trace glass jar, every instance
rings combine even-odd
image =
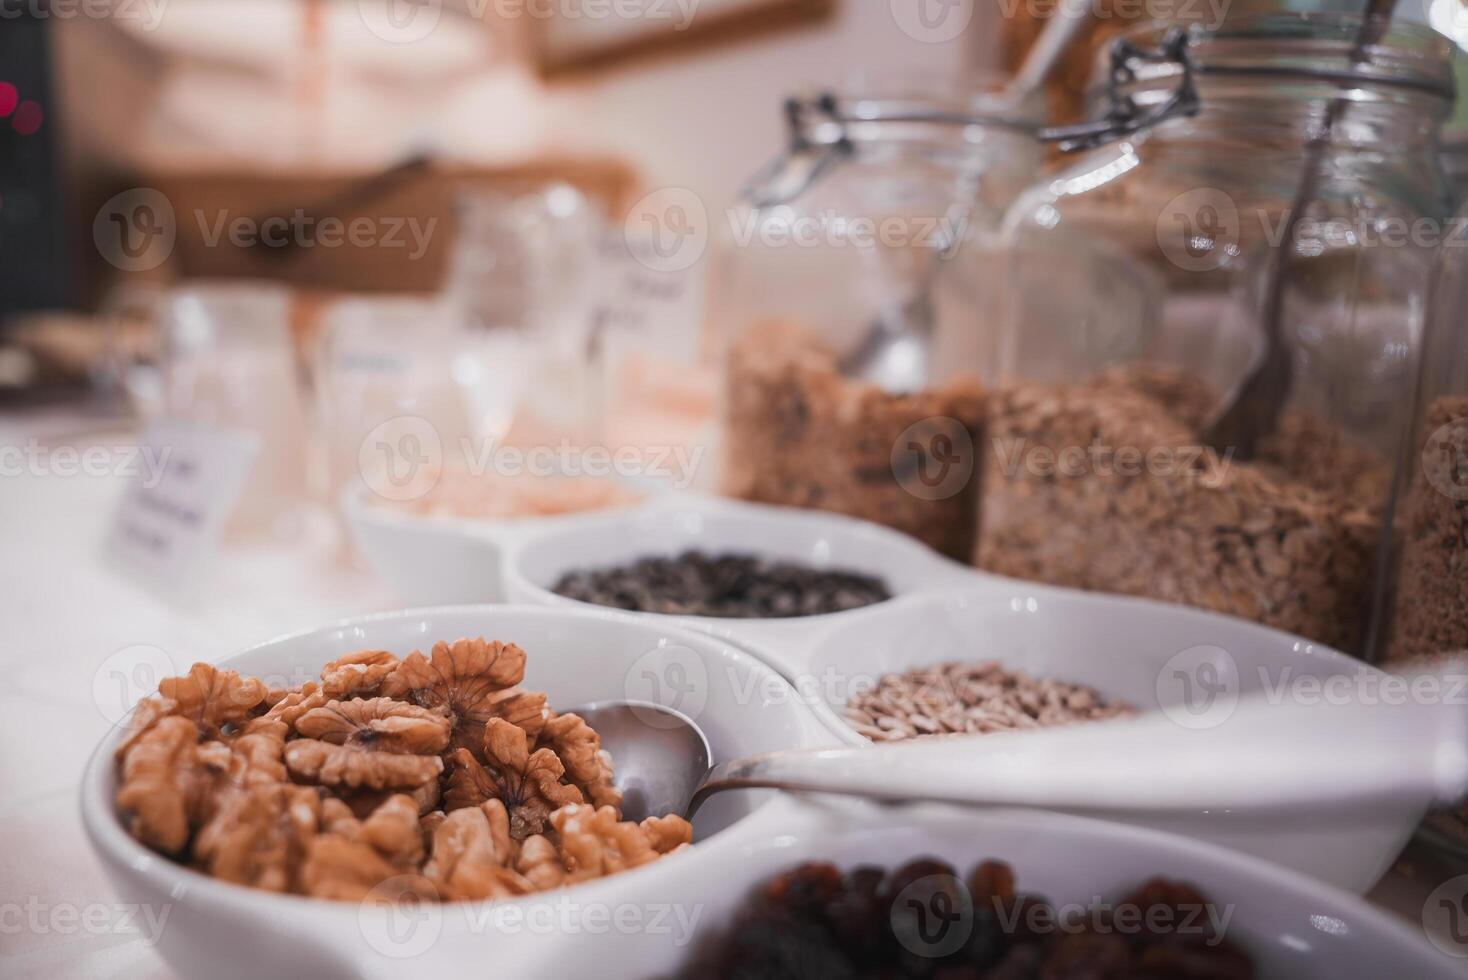
[[[1414,420],[1396,510],[1396,577],[1390,593],[1391,613],[1386,631],[1386,660],[1405,662],[1468,651],[1468,325],[1463,318],[1468,299],[1468,208],[1453,220],[1441,253],[1441,271],[1435,290],[1432,319],[1425,344]]]
[[[995,88],[984,94],[945,95],[924,84],[891,84],[876,95],[825,95],[787,103],[792,148],[748,188],[718,243],[708,305],[725,370],[722,488],[731,495],[759,502],[829,510],[888,524],[954,557],[968,556],[973,546],[973,443],[982,421],[984,401],[970,367],[956,353],[971,316],[944,291],[953,268],[980,253],[1003,208],[1040,164],[1041,150],[1026,125],[1036,106],[1003,103]]]
[[[1452,102],[1448,41],[1423,27],[1396,24],[1362,45],[1362,21],[1347,15],[1276,15],[1234,17],[1216,31],[1146,28],[1123,36],[1102,74],[1117,114],[1169,105],[1186,110],[1127,138],[1094,148],[1019,196],[1005,220],[1008,292],[997,378],[1003,388],[990,413],[977,564],[990,571],[1054,583],[1179,601],[1247,618],[1359,653],[1368,634],[1375,565],[1398,453],[1408,423],[1434,251],[1452,197],[1438,160],[1437,132]]]

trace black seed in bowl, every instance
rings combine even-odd
[[[725,618],[789,618],[826,614],[861,608],[893,597],[886,583],[880,578],[849,570],[816,568],[794,562],[776,561],[744,554],[709,555],[693,549],[676,557],[645,557],[627,565],[606,568],[574,570],[563,575],[551,590],[562,596],[593,604],[634,611]]]

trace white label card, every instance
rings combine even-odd
[[[144,465],[138,466],[117,508],[105,546],[110,559],[166,588],[182,588],[206,570],[217,552],[220,530],[235,505],[258,450],[258,439],[251,434],[178,419],[159,419],[148,424],[140,436],[139,451]]]

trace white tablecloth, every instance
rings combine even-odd
[[[215,660],[275,635],[397,605],[391,595],[368,573],[352,568],[320,535],[287,543],[227,546],[192,603],[183,604],[139,586],[101,560],[101,543],[122,478],[5,472],[0,482],[0,712],[0,977],[68,978],[75,977],[153,978],[174,976],[148,942],[151,925],[114,896],[84,838],[78,812],[77,785],[89,755],[116,718],[123,683],[114,670],[133,661],[117,653],[142,645],[160,648],[180,671],[196,660]],[[1419,849],[1410,851],[1369,897],[1420,927],[1423,902],[1436,884],[1459,872]],[[44,445],[126,445],[127,435],[75,434],[79,421],[54,417],[0,420],[0,451],[38,437]]]
[[[138,585],[100,560],[104,529],[124,481],[120,477],[19,473],[11,465],[0,476],[0,693],[0,977],[98,977],[145,978],[173,976],[146,940],[150,924],[119,904],[84,838],[78,814],[77,785],[89,754],[109,728],[126,678],[111,675],[121,659],[113,654],[137,645],[157,646],[182,670],[196,660],[214,660],[277,634],[395,605],[390,594],[368,574],[351,568],[317,537],[314,544],[229,546],[191,604],[185,606]],[[127,436],[67,435],[63,419],[0,419],[0,448],[21,445],[39,431],[44,444],[122,444]]]

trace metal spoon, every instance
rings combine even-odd
[[[1225,720],[1210,728],[1189,728],[1177,722],[1177,710],[1073,727],[987,735],[960,735],[870,746],[772,752],[710,766],[709,743],[695,723],[676,711],[645,703],[603,702],[578,711],[612,754],[626,820],[673,813],[692,817],[708,796],[731,789],[769,788],[839,794],[893,802],[928,801],[965,804],[1028,806],[1076,811],[1196,813],[1279,811],[1319,812],[1332,805],[1431,797],[1447,803],[1468,793],[1468,708],[1457,705],[1281,702],[1275,705],[1261,698],[1241,701]]]
[[[932,247],[917,260],[921,265],[908,297],[900,306],[877,316],[859,343],[838,361],[838,369],[843,376],[872,383],[889,394],[909,394],[925,388],[931,381],[929,366],[935,326],[932,296],[934,282],[945,258],[959,245],[958,241]],[[992,105],[1000,110],[1021,107],[1043,84],[1091,14],[1086,4],[1060,4],[1051,16],[1008,85],[993,100]]]

